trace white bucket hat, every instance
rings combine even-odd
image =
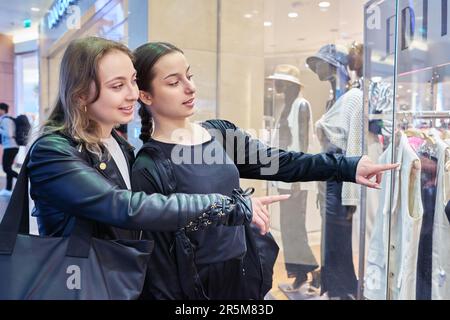
[[[304,86],[300,81],[300,72],[298,68],[292,65],[284,64],[282,65],[278,65],[275,69],[273,74],[266,78],[266,79],[275,80],[282,80],[291,82],[299,85],[303,87]]]

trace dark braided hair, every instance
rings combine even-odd
[[[151,137],[151,135],[153,131],[153,124],[151,111],[146,108],[148,107],[141,102],[140,101],[141,105],[138,112],[138,113],[141,118],[141,132],[139,136],[139,139],[143,141],[143,143],[145,143],[149,141]]]
[[[134,65],[137,72],[137,83],[140,90],[152,93],[151,83],[155,76],[153,68],[154,66],[160,58],[170,53],[177,52],[184,54],[182,50],[169,43],[163,42],[151,42],[141,46],[134,51],[134,56],[135,58]],[[144,143],[148,142],[150,140],[153,129],[153,125],[152,114],[148,107],[143,101],[139,100],[140,105],[139,114],[141,118],[141,133],[139,137]]]

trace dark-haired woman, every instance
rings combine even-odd
[[[239,187],[239,178],[274,180],[289,182],[333,179],[360,183],[372,187],[378,187],[382,171],[391,169],[396,166],[383,166],[374,164],[366,157],[347,158],[337,155],[324,154],[310,155],[273,149],[254,139],[228,121],[211,120],[199,125],[190,120],[195,111],[195,100],[196,90],[193,80],[193,72],[182,51],[172,44],[159,42],[145,44],[134,51],[141,105],[139,112],[142,120],[141,140],[145,143],[138,155],[132,172],[133,190],[151,193],[201,193],[217,192],[230,196]],[[267,257],[265,249],[270,241],[242,226],[224,228],[220,226],[204,229],[199,225],[196,230],[182,230],[176,233],[158,232],[147,232],[145,236],[155,240],[155,252],[148,272],[149,282],[145,292],[153,299],[261,299],[268,289],[260,290],[256,287],[270,286],[273,261],[273,256]],[[275,163],[278,170],[269,172]],[[377,176],[377,182],[369,181],[373,176]],[[263,268],[263,274],[258,274],[258,268]],[[247,259],[250,254],[254,259]]]

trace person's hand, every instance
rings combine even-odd
[[[260,229],[260,234],[264,235],[269,231],[270,225],[270,218],[269,212],[266,206],[273,203],[286,200],[291,196],[289,195],[272,195],[274,196],[256,197],[251,197],[253,215],[252,218],[252,223]]]
[[[359,162],[357,167],[356,176],[356,183],[372,188],[376,189],[380,189],[380,185],[382,177],[382,172],[390,170],[397,168],[400,164],[387,164],[383,165],[379,164],[375,164],[368,156],[363,156]],[[376,177],[376,181],[371,181],[372,177]]]

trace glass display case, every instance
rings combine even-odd
[[[363,196],[365,243],[364,297],[368,299],[413,300],[450,299],[450,290],[447,275],[450,271],[450,257],[447,245],[450,239],[450,207],[446,206],[450,198],[449,188],[450,148],[449,131],[450,115],[449,100],[450,44],[447,25],[449,9],[447,0],[437,1],[388,0],[384,1],[370,1],[365,8],[365,116],[364,149],[375,161],[387,163],[400,163],[400,168],[383,176],[381,184],[383,189]]]
[[[358,157],[361,153],[361,135],[363,96],[359,81],[362,74],[363,11],[366,0],[336,0],[327,2],[328,7],[323,7],[316,1],[293,1],[264,0],[263,12],[251,11],[243,16],[249,21],[259,15],[264,17],[264,50],[264,124],[269,134],[268,144],[290,151],[313,153],[325,152]],[[318,183],[295,183],[267,182],[268,195],[291,194],[289,199],[271,207],[271,232],[280,247],[280,252],[274,268],[273,288],[267,298],[272,299],[307,300],[329,299],[334,300],[352,300],[358,298],[358,284],[360,265],[359,245],[360,187],[350,183],[334,181],[327,181]],[[353,52],[358,62],[354,64],[349,62]]]

